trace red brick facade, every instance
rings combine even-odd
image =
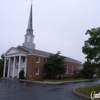
[[[71,76],[75,75],[75,71],[78,66],[81,64],[78,63],[70,62],[66,61],[65,64],[67,64],[68,68],[68,74],[65,74]],[[72,71],[72,65],[73,67],[73,74]]]
[[[27,68],[26,77],[29,78],[34,79],[32,80],[37,79],[41,79],[42,81],[43,77],[44,64],[45,62],[44,61],[45,57],[33,55],[29,55],[27,58]],[[67,75],[71,76],[75,75],[74,72],[76,68],[81,64],[77,63],[71,62],[66,61],[65,64],[67,64],[68,68],[68,74],[64,74]],[[36,57],[40,57],[40,61],[38,64],[36,61]],[[39,75],[36,75],[36,71],[37,67],[39,70]],[[73,66],[73,74],[72,71],[72,67],[70,66]]]

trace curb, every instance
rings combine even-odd
[[[83,100],[91,100],[91,98],[81,94],[76,92],[75,89],[72,91],[73,94],[79,97]]]
[[[46,81],[42,82],[38,81],[32,81],[32,82],[44,84],[61,84],[72,83],[83,82],[94,81],[99,79],[89,79],[87,80],[82,80],[70,81],[57,82],[52,82]]]
[[[81,94],[75,91],[75,89],[72,91],[73,94],[81,98],[82,100],[93,100],[90,97]],[[93,86],[93,85],[89,85],[89,86]],[[98,81],[100,78],[98,78]],[[88,87],[88,86],[85,86],[85,87]],[[94,84],[95,85],[95,84]],[[77,89],[77,88],[76,88]],[[93,99],[94,100],[94,99]]]
[[[9,78],[4,77],[0,77],[1,78],[3,79],[14,80],[26,82],[30,82],[43,84],[56,84],[54,85],[58,84],[62,84],[71,83],[83,82],[94,81],[99,79],[92,79],[82,80],[70,81],[57,82],[53,82],[45,81],[34,81],[21,79]]]

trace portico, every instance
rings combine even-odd
[[[23,76],[26,77],[26,73],[27,63],[27,55],[23,54],[15,54],[17,55],[13,55],[5,56],[4,68],[3,77],[5,77],[6,68],[7,66],[7,77],[18,78],[19,78],[19,74],[21,70],[24,70],[25,75]]]

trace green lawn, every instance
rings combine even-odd
[[[90,97],[90,93],[93,91],[96,91],[94,92],[99,93],[100,91],[100,84],[96,84],[98,85],[87,86],[89,87],[83,87],[75,89],[75,91],[83,95]]]

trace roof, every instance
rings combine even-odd
[[[30,51],[31,55],[32,54],[38,55],[46,57],[51,56],[49,55],[54,53],[51,53],[39,50],[35,49],[34,50],[27,48],[23,46],[17,46],[24,49],[28,51]],[[77,60],[73,59],[69,57],[62,56],[65,57],[65,61],[73,62],[76,63],[80,63],[81,65],[81,62]]]

